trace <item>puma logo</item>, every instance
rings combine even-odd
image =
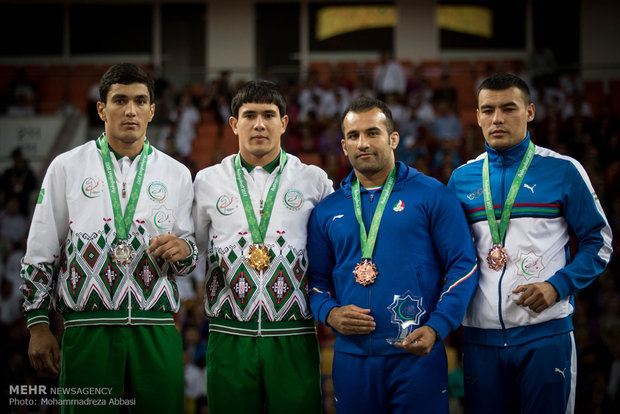
[[[332,218],[332,222],[337,219],[339,219],[345,216],[342,214],[338,215],[337,215]]]
[[[560,368],[555,368],[555,371],[553,372],[557,372],[560,373],[563,377],[564,379],[565,377],[565,372],[566,368],[565,368],[562,370],[558,369]]]
[[[529,186],[529,185],[524,183],[523,186],[528,189],[531,190],[532,194],[534,193],[534,188],[537,184],[532,185],[534,186]]]

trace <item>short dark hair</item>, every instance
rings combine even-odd
[[[512,87],[516,87],[522,92],[525,103],[528,106],[531,102],[531,94],[527,83],[517,76],[509,73],[501,72],[492,75],[484,80],[483,81],[478,88],[476,97],[478,101],[480,92],[485,89],[498,91],[508,89]]]
[[[388,135],[391,135],[394,130],[394,123],[391,110],[386,103],[378,99],[366,97],[360,97],[351,101],[345,109],[341,119],[341,124],[344,133],[344,119],[349,112],[357,113],[361,113],[369,111],[375,108],[377,108],[386,116],[385,123]]]
[[[146,84],[149,94],[149,102],[154,104],[154,81],[144,69],[138,65],[130,63],[120,63],[109,68],[101,77],[99,88],[99,93],[101,102],[106,103],[108,94],[110,89],[113,84],[120,84],[127,85],[135,83]]]
[[[240,87],[232,99],[231,104],[231,115],[236,118],[239,116],[239,110],[243,104],[248,103],[274,104],[277,106],[280,113],[280,117],[286,115],[287,108],[286,99],[275,83],[264,80],[260,80],[256,81],[251,81],[247,82]]]

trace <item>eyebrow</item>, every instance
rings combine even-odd
[[[276,111],[272,109],[262,110],[264,111],[258,111],[250,109],[246,109],[241,112],[241,115],[251,114],[253,115],[258,113],[274,115],[276,114]]]
[[[381,128],[377,127],[370,127],[363,131],[367,133],[374,132],[381,132]],[[358,134],[359,132],[358,130],[354,129],[349,131],[345,134],[348,136],[352,134]]]
[[[129,96],[125,94],[114,94],[109,98],[111,99],[120,98],[124,99],[129,98]],[[140,98],[144,99],[148,98],[148,95],[146,94],[139,94],[141,95],[136,95],[131,99],[140,99]]]
[[[480,106],[480,109],[490,109],[500,107],[498,108],[514,107],[519,105],[516,102],[512,101],[509,102],[501,103],[498,105],[484,104]]]

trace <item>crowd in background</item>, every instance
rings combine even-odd
[[[372,72],[361,73],[353,80],[335,69],[327,74],[312,70],[304,80],[280,80],[267,73],[262,76],[278,83],[288,100],[289,127],[283,139],[284,150],[300,156],[310,155],[329,175],[337,188],[350,169],[341,150],[340,117],[349,100],[362,95],[380,97],[391,107],[400,140],[396,158],[445,183],[456,167],[484,152],[484,140],[475,120],[475,90],[485,73],[472,74],[471,90],[465,91],[451,83],[451,75],[446,68],[431,81],[423,71],[402,64],[385,56]],[[577,73],[561,71],[542,53],[537,59],[508,68],[488,67],[486,73],[502,68],[521,76],[530,86],[537,114],[529,129],[533,142],[579,160],[589,176],[616,235],[620,229],[620,114],[614,112],[609,99],[602,100],[600,107],[590,107],[583,94],[583,84]],[[8,384],[55,384],[55,379],[37,377],[29,363],[27,353],[29,335],[20,309],[19,272],[30,218],[41,177],[35,177],[20,149],[12,152],[13,165],[0,176],[0,331],[5,339],[0,347],[4,359],[1,388],[8,405]],[[593,414],[618,411],[620,407],[620,288],[618,280],[618,259],[614,256],[610,265],[597,281],[576,295],[574,321],[578,358],[578,376],[576,411]],[[190,84],[178,91],[163,77],[156,81],[156,116],[152,123],[159,136],[149,136],[156,146],[184,162],[195,175],[197,168],[193,160],[194,142],[200,139],[198,128],[207,115],[221,137],[228,125],[230,99],[242,81],[231,82],[229,72],[223,71],[218,78],[205,85]],[[184,340],[184,357],[186,380],[187,413],[206,413],[205,354],[208,337],[208,322],[202,314],[204,261],[188,278],[178,279],[183,306],[175,319]],[[21,75],[11,87],[15,97],[4,108],[4,115],[36,115],[36,85]],[[460,338],[458,330],[445,340],[457,361],[451,365],[450,386],[454,412],[459,412],[463,380],[458,361]],[[319,325],[318,330],[323,351],[324,395],[327,413],[331,412],[329,354],[334,338],[328,328]],[[62,319],[56,315],[52,325],[59,339],[62,334]],[[96,112],[89,112],[92,128],[99,126]],[[15,412],[29,412],[26,407],[10,407]],[[210,161],[215,164],[224,154],[216,153]],[[42,412],[55,412],[59,407],[43,407]],[[91,95],[97,100],[95,84]]]

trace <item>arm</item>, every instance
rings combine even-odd
[[[332,271],[336,263],[333,248],[328,236],[326,228],[319,216],[317,207],[311,214],[308,226],[308,238],[307,247],[309,263],[308,273],[309,300],[311,309],[316,319],[324,324],[328,324],[327,319],[328,315],[333,308],[341,305],[336,297],[332,277]]]
[[[443,186],[437,193],[430,205],[429,216],[429,228],[435,248],[444,266],[445,280],[436,308],[431,314],[427,325],[435,330],[439,338],[445,338],[449,333],[460,325],[470,300],[478,284],[478,278],[477,259],[470,231],[462,208],[455,196]]]
[[[611,257],[612,249],[612,233],[601,206],[588,177],[582,166],[576,162],[569,165],[565,172],[563,194],[564,215],[569,227],[574,233],[577,239],[577,251],[572,261],[550,278],[547,282],[518,286],[514,291],[524,291],[519,300],[524,306],[528,306],[536,312],[540,312],[561,299],[574,294],[588,285],[605,269]]]
[[[189,170],[184,168],[183,173],[179,178],[179,189],[180,198],[178,201],[178,212],[171,233],[154,237],[151,241],[147,252],[157,257],[160,257],[170,263],[173,270],[176,275],[186,275],[192,272],[196,265],[198,254],[195,246],[194,229],[194,222],[192,218],[192,207],[194,196],[194,191]]]
[[[51,332],[49,328],[49,313],[54,293],[54,287],[61,246],[66,238],[69,229],[68,210],[66,201],[65,178],[64,170],[58,161],[54,161],[50,166],[43,181],[42,187],[33,216],[27,246],[27,250],[22,262],[20,274],[22,280],[21,291],[24,297],[23,310],[27,317],[27,325],[30,331],[29,358],[32,365],[36,370],[47,374],[58,375],[60,367],[60,352],[57,339]]]
[[[199,256],[203,255],[208,250],[210,240],[209,236],[210,220],[206,210],[206,200],[208,200],[210,196],[206,179],[204,177],[204,170],[197,174],[194,184],[194,197],[192,211],[192,215],[195,226],[195,237],[197,250]]]

